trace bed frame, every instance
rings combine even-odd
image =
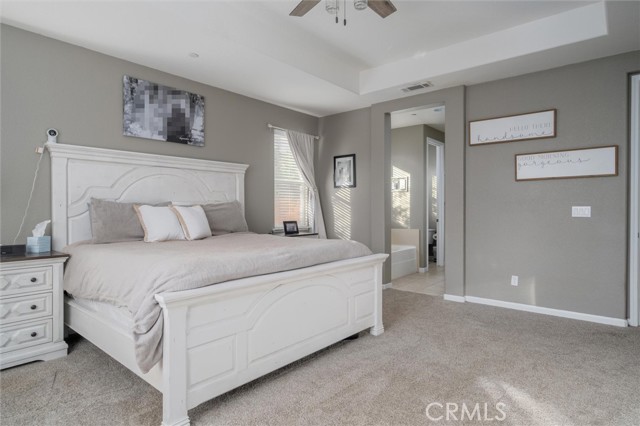
[[[163,359],[147,373],[142,373],[136,364],[132,335],[116,327],[108,320],[69,299],[65,300],[65,324],[163,393],[163,425],[189,425],[188,410],[208,400],[368,328],[376,336],[382,333],[382,264],[388,255],[378,254],[290,271],[241,279],[187,291],[156,294],[155,298],[164,311]],[[244,176],[247,165],[100,149],[71,145],[53,144],[48,146],[52,160],[52,212],[53,248],[58,251],[68,244],[88,239],[91,235],[87,202],[93,197],[122,201],[153,202],[170,201],[210,202],[238,200],[244,207]]]

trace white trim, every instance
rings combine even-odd
[[[576,312],[524,304],[470,296],[463,297],[467,302],[480,304],[504,308],[535,313],[554,316],[579,320],[621,327],[625,327],[628,325],[627,320]]]
[[[424,273],[428,272],[428,267],[425,268],[421,267],[418,269],[419,273]]]
[[[461,303],[463,303],[466,301],[464,296],[460,296],[447,294],[444,294],[443,298],[445,299],[443,300]]]
[[[438,238],[436,262],[437,266],[444,266],[445,258],[445,249],[444,251],[446,237],[445,236],[445,214],[444,210],[445,202],[445,195],[444,186],[445,182],[444,169],[444,143],[429,137],[427,139],[427,144],[436,147],[436,163],[437,183],[438,187],[437,190],[439,199],[438,202],[438,221],[436,227],[436,231]],[[428,192],[430,201],[431,193],[429,188]],[[427,230],[428,228],[428,221],[427,223]]]
[[[629,186],[630,190],[629,199],[629,313],[629,324],[637,327],[640,323],[640,275],[639,271],[640,241],[640,199],[639,195],[640,187],[640,93],[640,74],[631,76],[630,125],[630,157]]]
[[[384,290],[388,289],[393,288],[393,283],[391,282],[392,283],[387,283],[382,285],[383,290]]]

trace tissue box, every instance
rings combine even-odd
[[[36,253],[51,252],[51,236],[43,236],[41,237],[27,237],[26,252],[29,253]]]

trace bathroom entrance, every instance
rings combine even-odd
[[[393,288],[437,296],[442,296],[444,291],[444,141],[445,105],[433,105],[391,113],[391,180],[390,185],[392,209],[391,214],[391,275]]]

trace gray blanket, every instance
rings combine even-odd
[[[101,301],[127,307],[133,316],[133,332],[137,362],[143,373],[148,371],[162,358],[162,339],[163,321],[161,309],[154,298],[155,294],[191,289],[231,280],[289,270],[345,259],[370,255],[371,251],[366,246],[353,241],[292,238],[246,233],[235,233],[196,241],[175,241],[156,243],[146,243],[141,241],[106,244],[73,244],[64,250],[71,255],[65,269],[64,289],[74,297]]]

